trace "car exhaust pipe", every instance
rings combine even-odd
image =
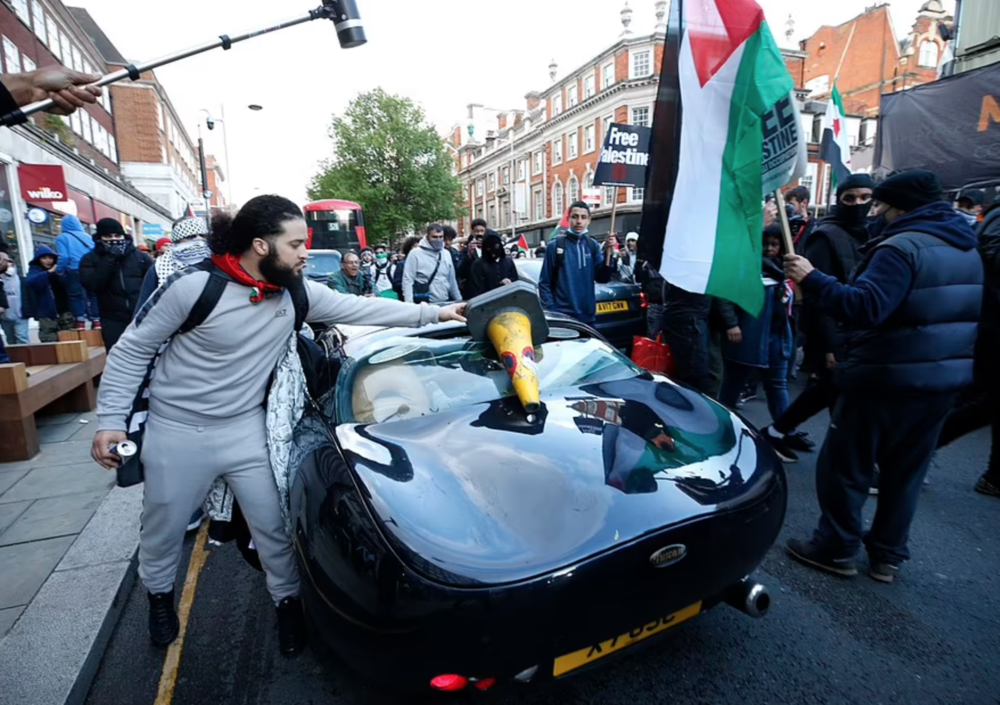
[[[746,578],[733,585],[727,592],[724,599],[726,603],[753,618],[762,618],[769,612],[771,599],[769,592],[765,586],[750,579]]]

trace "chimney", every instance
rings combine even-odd
[[[498,118],[498,130],[502,131],[506,129],[508,120],[508,117],[506,113],[498,114],[497,120]]]
[[[531,91],[525,96],[527,109],[529,112],[538,109],[541,103],[541,99],[540,94],[536,91]]]

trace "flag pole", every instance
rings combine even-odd
[[[614,189],[614,193],[615,193],[612,206],[611,217],[609,231],[609,238],[615,236],[615,230],[616,214],[619,196],[619,187],[615,186]],[[606,266],[610,266],[612,257],[612,253],[611,249],[608,249],[605,254],[605,262]]]
[[[781,225],[783,241],[784,242],[786,254],[795,254],[794,242],[792,237],[784,198],[780,189],[777,189],[774,193],[778,209],[778,213]]]

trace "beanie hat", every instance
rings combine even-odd
[[[111,218],[105,218],[98,221],[96,228],[95,239],[100,239],[105,236],[114,235],[125,236],[125,232],[123,226],[118,220]]]
[[[860,188],[875,189],[876,185],[871,176],[863,173],[852,174],[838,184],[836,192],[837,201],[846,191]]]
[[[204,218],[192,217],[188,217],[177,221],[172,227],[171,238],[172,242],[176,243],[188,238],[199,236],[207,237],[209,234],[208,226]]]
[[[160,251],[164,246],[171,244],[172,240],[168,237],[164,237],[156,240],[155,247],[156,251]]]
[[[915,210],[921,207],[943,200],[943,190],[939,178],[933,172],[925,170],[912,170],[896,174],[886,179],[876,186],[874,190],[874,199],[880,202],[907,212]]]

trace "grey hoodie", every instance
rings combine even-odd
[[[11,261],[6,272],[0,275],[0,286],[6,293],[8,304],[7,309],[0,315],[0,319],[7,321],[16,321],[21,320],[22,314],[22,281],[17,272],[15,265]]]
[[[414,282],[427,284],[440,260],[440,266],[430,288],[430,302],[437,303],[460,301],[461,297],[458,287],[452,254],[445,248],[438,252],[432,248],[425,236],[417,247],[412,250],[406,259],[403,277],[404,301],[412,302]]]
[[[174,337],[157,364],[150,385],[150,414],[196,425],[237,417],[261,406],[268,381],[294,329],[294,308],[287,290],[256,305],[249,303],[249,287],[230,281],[210,316],[194,331]],[[169,279],[146,303],[110,353],[101,381],[98,403],[98,430],[126,430],[126,420],[149,364],[160,347],[182,326],[205,286],[209,273],[198,269],[186,269]],[[440,310],[437,306],[416,306],[382,298],[369,299],[335,293],[321,284],[309,281],[307,287],[309,302],[308,322],[415,327],[438,322]]]

